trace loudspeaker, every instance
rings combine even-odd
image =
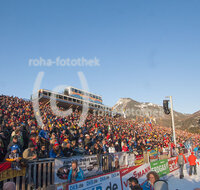
[[[168,105],[169,100],[163,100],[163,105],[164,113],[166,114],[170,114],[170,111]]]

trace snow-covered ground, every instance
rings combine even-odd
[[[197,165],[197,175],[195,175],[189,176],[189,164],[186,164],[184,167],[184,178],[182,179],[179,178],[179,172],[178,170],[173,173],[174,174],[169,174],[169,178],[167,179],[169,186],[169,190],[194,190],[196,188],[200,188],[200,166]]]

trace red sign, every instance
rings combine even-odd
[[[179,168],[177,164],[175,163],[176,157],[171,157],[173,158],[169,158],[168,161],[168,162],[170,173],[178,169]]]
[[[11,168],[11,162],[3,162],[5,163],[1,163],[0,166],[0,172],[2,172],[10,168]]]
[[[129,189],[128,183],[128,179],[131,177],[136,177],[138,179],[140,184],[141,184],[146,180],[146,176],[149,171],[151,171],[150,164],[142,164],[144,165],[133,167],[129,167],[131,168],[124,169],[120,171],[122,184],[123,188],[123,190],[125,190]]]

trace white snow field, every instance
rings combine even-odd
[[[200,166],[197,165],[197,175],[195,175],[189,176],[189,164],[186,164],[184,167],[184,178],[182,179],[179,178],[179,170],[176,171],[168,175],[167,179],[169,187],[169,190],[194,190],[196,188],[200,188]]]

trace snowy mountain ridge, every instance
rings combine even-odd
[[[168,115],[164,114],[163,107],[164,106],[159,105],[149,102],[139,102],[134,100],[130,98],[120,98],[117,102],[113,107],[113,111],[120,113],[128,118],[133,119],[134,119],[138,116],[147,119],[151,119],[155,120],[157,124],[164,126],[171,127],[171,114]],[[185,129],[191,132],[195,132],[200,133],[200,111],[198,111],[193,114],[185,114],[175,111],[174,110],[175,125],[178,129],[179,128]]]

